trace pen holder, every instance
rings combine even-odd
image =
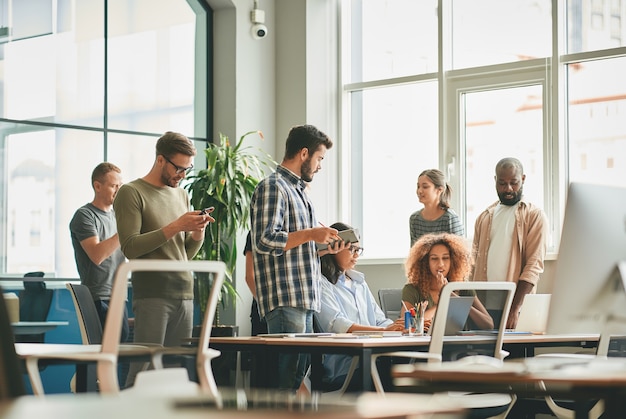
[[[424,316],[422,315],[416,315],[418,316],[414,317],[415,329],[414,335],[418,336],[422,336],[424,333]]]
[[[411,313],[407,311],[405,314],[405,333],[409,336],[419,336],[423,335],[424,331],[424,316],[419,315],[415,316],[411,315]]]

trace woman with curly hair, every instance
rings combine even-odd
[[[447,233],[440,234],[427,234],[421,237],[412,247],[405,263],[405,270],[408,280],[402,291],[403,313],[407,307],[412,307],[420,302],[427,301],[428,303],[425,313],[425,331],[429,328],[436,311],[441,290],[448,281],[465,281],[470,273],[472,264],[471,252],[463,237]],[[491,329],[495,326],[493,320],[479,299],[475,298],[469,314],[470,318],[479,329]]]

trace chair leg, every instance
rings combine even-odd
[[[102,394],[115,394],[119,393],[120,389],[119,385],[117,369],[117,364],[116,360],[110,360],[106,361],[98,361],[97,366],[97,373],[99,385],[99,389]]]
[[[378,357],[376,356],[378,355],[372,355],[371,360],[371,375],[373,384],[377,393],[382,394],[384,394],[384,389],[378,370],[376,361]]]
[[[34,395],[41,396],[45,395],[43,386],[39,370],[38,359],[32,357],[26,359],[26,366],[29,377]]]
[[[211,394],[215,398],[216,405],[219,409],[223,409],[223,401],[220,393],[217,387],[212,371],[211,365],[211,361],[212,360],[208,359],[203,361],[198,361],[202,364],[198,370],[200,383],[202,390]]]

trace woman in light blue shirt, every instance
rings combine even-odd
[[[358,243],[342,244],[343,249],[334,254],[324,254],[320,251],[322,273],[326,280],[321,280],[321,311],[315,314],[318,325],[322,332],[347,333],[355,331],[371,331],[394,330],[400,331],[404,329],[404,324],[401,320],[394,321],[386,318],[376,301],[365,280],[364,274],[353,269],[357,262],[359,256],[363,250]],[[332,391],[340,388],[345,380],[351,361],[351,357],[346,355],[325,355],[323,381],[326,391]],[[344,223],[335,223],[330,227],[342,231],[352,228]],[[359,382],[358,378],[353,378],[352,383]],[[356,370],[355,377],[360,372]]]

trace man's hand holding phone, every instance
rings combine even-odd
[[[201,210],[199,213],[203,218],[203,221],[205,221],[204,227],[207,223],[215,222],[215,220],[210,214],[214,211],[214,207],[209,207]]]

